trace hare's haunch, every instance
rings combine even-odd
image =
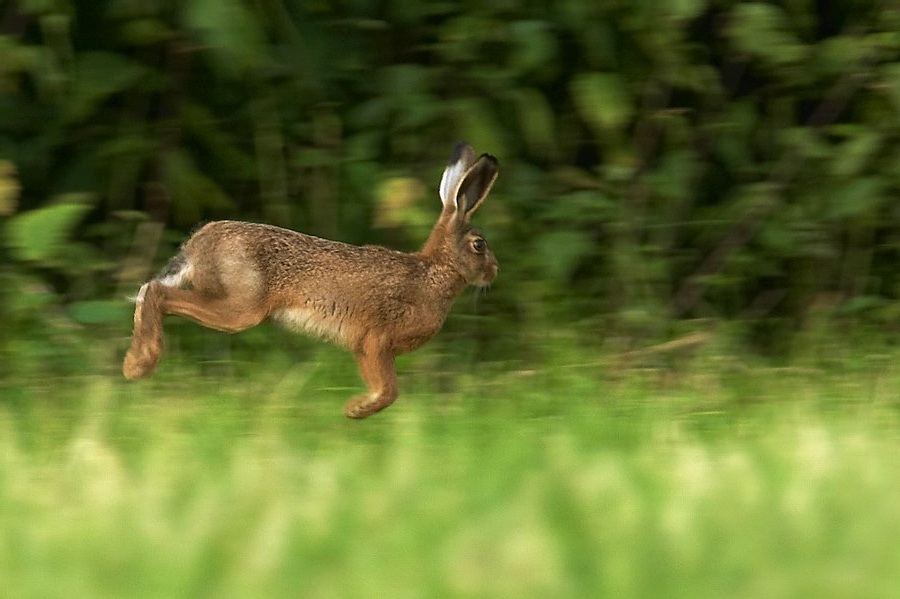
[[[253,327],[268,317],[288,328],[344,346],[356,356],[368,393],[350,400],[344,411],[349,418],[364,418],[392,404],[398,394],[394,356],[417,349],[439,331],[455,298],[467,285],[486,286],[497,276],[498,263],[481,233],[470,225],[471,216],[486,198],[498,175],[498,161],[487,153],[477,157],[470,145],[461,142],[455,149],[439,183],[443,210],[421,251],[405,253],[375,246],[354,246],[268,225],[234,221],[212,221],[193,233],[160,275],[142,286],[136,298],[133,336],[122,367],[125,378],[134,379],[152,374],[163,351],[162,318],[168,314],[182,315],[210,328],[233,333]]]

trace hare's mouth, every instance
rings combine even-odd
[[[494,280],[498,274],[499,268],[496,264],[491,264],[485,271],[482,276],[472,283],[478,287],[486,287],[490,285]]]

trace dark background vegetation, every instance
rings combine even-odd
[[[721,0],[527,2],[244,0],[22,0],[0,2],[0,370],[29,368],[41,372],[84,367],[85,359],[120,357],[130,326],[129,295],[164,263],[187,234],[205,219],[236,218],[267,222],[355,243],[377,243],[414,250],[438,214],[437,184],[449,151],[459,138],[499,157],[502,172],[492,197],[477,217],[501,260],[501,275],[487,297],[459,306],[443,339],[465,340],[468,355],[482,359],[538,359],[549,337],[601,351],[620,352],[713,331],[724,332],[734,347],[775,357],[789,356],[810,328],[847,338],[891,340],[900,326],[900,10],[897,3],[859,0],[756,2]],[[232,342],[256,348],[253,335]]]

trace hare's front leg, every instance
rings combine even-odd
[[[391,405],[396,399],[398,394],[396,373],[394,365],[394,355],[388,350],[371,343],[356,354],[359,366],[360,373],[370,393],[355,397],[346,404],[344,412],[347,417],[357,419],[365,418]]]

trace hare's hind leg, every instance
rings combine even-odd
[[[358,419],[365,418],[391,405],[396,399],[398,394],[397,381],[393,353],[373,342],[365,344],[362,350],[356,354],[359,366],[360,373],[370,393],[355,397],[346,404],[344,412],[347,417]]]
[[[186,317],[208,328],[230,333],[240,332],[259,324],[267,315],[266,308],[256,300],[233,295],[222,297],[211,297],[194,290],[174,288],[165,288],[164,313]]]
[[[151,281],[141,287],[135,301],[134,325],[131,343],[123,362],[123,375],[130,380],[140,378],[151,374],[157,365],[163,349],[162,332],[162,312],[160,307],[158,294],[151,292],[152,286],[158,283]]]
[[[134,330],[130,346],[123,363],[123,375],[129,379],[139,378],[152,374],[163,352],[162,316],[170,314],[186,317],[206,327],[230,333],[238,332],[259,324],[266,317],[266,310],[258,301],[238,295],[214,296],[197,289],[185,289],[168,285],[162,280],[154,280],[142,286],[137,299],[134,320]]]

